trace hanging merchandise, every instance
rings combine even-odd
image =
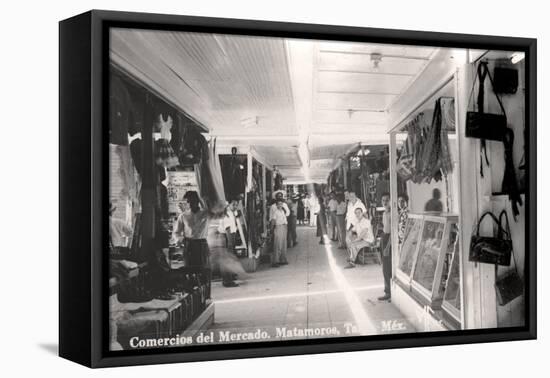
[[[509,271],[499,277],[498,270],[498,265],[495,265],[495,287],[497,300],[500,306],[503,306],[519,296],[523,295],[524,287],[524,283],[518,271],[517,263],[512,246],[511,253],[514,264],[514,270]],[[505,232],[509,240],[510,238],[510,244],[512,244],[509,222],[506,210],[503,210],[499,217],[499,223],[502,227],[504,220],[506,220],[506,228]],[[500,238],[506,238],[506,236],[501,233]]]
[[[168,168],[172,168],[178,166],[179,162],[178,158],[173,149],[170,143],[171,137],[171,130],[173,123],[172,117],[168,116],[166,120],[164,118],[162,114],[160,114],[157,119],[156,130],[160,131],[161,137],[155,143],[155,156],[156,164],[162,167]]]
[[[141,139],[139,138],[132,140],[130,144],[130,152],[132,161],[136,170],[141,177],[142,175],[143,152],[143,144]]]
[[[204,138],[197,129],[196,125],[186,122],[181,124],[181,143],[177,152],[178,157],[181,165],[190,165],[199,163],[203,154],[203,149],[207,147]]]
[[[499,141],[503,141],[507,130],[507,119],[504,107],[500,98],[495,92],[494,87],[494,83],[489,71],[487,62],[480,62],[477,68],[477,75],[474,81],[469,101],[471,101],[476,83],[479,77],[479,86],[477,102],[477,110],[467,112],[465,133],[466,137],[481,139],[481,148],[482,158],[480,161],[480,173],[483,178],[483,156],[488,167],[489,165],[486,148],[486,140]],[[484,82],[486,76],[489,76],[491,86],[499,104],[502,114],[484,113]]]
[[[487,212],[482,215],[477,224],[476,231],[472,233],[470,245],[469,257],[469,261],[508,266],[510,265],[512,250],[512,245],[511,236],[508,231],[505,230],[502,224],[502,215],[498,219],[492,212]],[[498,227],[497,236],[491,237],[480,236],[480,226],[483,220],[486,216],[490,217]]]
[[[205,202],[207,208],[214,212],[221,212],[225,206],[226,201],[223,186],[223,181],[221,175],[221,170],[216,158],[215,152],[216,144],[215,140],[211,140],[207,146],[203,136],[198,134],[202,140],[198,143],[204,143],[205,147],[199,149],[204,153],[198,165],[200,174],[198,176],[199,185],[201,196]]]
[[[420,113],[410,122],[405,127],[408,133],[407,139],[403,145],[397,164],[397,172],[403,180],[411,180],[415,183],[429,183],[433,180],[440,181],[453,171],[452,158],[450,154],[448,135],[448,131],[455,129],[454,120],[454,98],[448,97],[441,97],[436,100],[433,113],[429,110]],[[431,114],[431,123],[428,121]]]
[[[501,141],[504,145],[505,155],[505,165],[502,186],[502,193],[508,194],[511,202],[514,219],[519,215],[519,206],[523,206],[513,161],[513,151],[514,133],[512,129],[507,127],[507,119],[504,107],[500,98],[496,93],[494,82],[488,69],[487,62],[481,62],[478,66],[477,72],[480,83],[477,103],[478,111],[468,112],[466,122],[466,137],[482,139],[481,152],[485,158],[487,165],[489,165],[486,148],[485,140]],[[491,86],[499,104],[502,114],[492,114],[483,112],[484,102],[484,80],[488,75]],[[483,156],[480,160],[480,173],[483,178]],[[472,89],[472,94],[476,84],[475,80]]]
[[[283,186],[283,176],[282,176],[277,168],[274,168],[274,177],[275,175],[274,182],[274,190],[282,190]]]
[[[431,126],[428,132],[428,137],[421,161],[425,164],[420,172],[423,181],[429,183],[433,179],[439,181],[445,176],[452,172],[452,161],[449,150],[446,118],[442,114],[454,113],[454,99],[445,97],[437,99],[433,115]],[[452,111],[446,110],[451,108]],[[443,109],[446,109],[444,113]]]
[[[494,67],[494,87],[495,93],[506,94],[514,94],[517,92],[518,84],[518,70],[513,68],[501,67]]]
[[[401,149],[397,164],[397,173],[405,180],[411,179],[415,171],[416,163],[415,158],[420,141],[418,140],[420,127],[419,124],[424,121],[424,113],[422,112],[414,117],[404,128],[409,133]]]
[[[505,151],[505,163],[504,174],[502,184],[502,192],[508,194],[511,202],[513,216],[515,220],[519,214],[519,206],[523,206],[523,201],[522,201],[513,161],[513,150],[514,134],[511,129],[508,129],[503,142]]]

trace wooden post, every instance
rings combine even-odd
[[[266,184],[266,167],[262,166],[262,191],[263,199],[262,197],[263,206],[263,210],[262,208],[263,214],[263,229],[264,235],[267,231],[267,205]]]
[[[252,175],[253,169],[253,160],[251,151],[251,147],[247,152],[247,184],[245,196],[246,200],[248,198],[248,194],[252,189],[252,185],[253,179]],[[249,219],[248,226],[249,234],[247,240],[248,257],[252,259],[255,251],[252,251],[252,246],[250,238],[251,230],[254,225],[253,219]],[[252,206],[252,204],[248,204],[245,206]]]
[[[455,106],[457,113],[457,119],[456,126],[459,156],[460,228],[460,239],[462,270],[464,329],[481,328],[492,328],[497,326],[496,297],[494,286],[494,267],[487,264],[476,264],[468,261],[469,245],[473,228],[483,211],[490,209],[490,203],[486,192],[487,188],[479,177],[480,157],[480,141],[476,139],[466,138],[465,133],[466,116],[471,88],[474,78],[472,65],[466,65],[458,69],[456,76],[456,86]],[[489,169],[484,169],[484,174],[489,175]],[[490,190],[490,180],[484,179],[489,181],[489,192]]]
[[[396,133],[391,131],[390,135],[389,156],[390,177],[391,221],[391,242],[392,264],[392,277],[395,277],[395,272],[398,261],[398,219],[397,198],[398,194],[397,185],[397,173],[396,169],[397,161],[397,156]]]
[[[246,192],[248,193],[252,188],[252,182],[253,182],[252,178],[253,160],[251,150],[247,151],[247,183]]]
[[[156,186],[154,155],[153,125],[154,119],[153,98],[151,94],[146,93],[145,98],[144,121],[142,127],[142,159],[141,163],[142,171],[142,187],[141,191],[142,195],[141,203],[142,213],[141,218],[142,244],[141,259],[148,260],[153,254],[155,231],[155,216]]]

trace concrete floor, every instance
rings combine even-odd
[[[241,286],[234,288],[224,288],[220,282],[213,282],[212,295],[215,305],[215,320],[210,328],[217,342],[270,341],[295,338],[336,337],[392,333],[415,332],[413,327],[392,303],[378,301],[377,297],[383,294],[382,267],[372,260],[366,265],[358,265],[353,269],[342,269],[346,265],[347,251],[337,249],[337,243],[332,241],[330,245],[320,245],[315,229],[308,226],[298,226],[298,245],[288,250],[287,254],[289,265],[277,268],[261,265],[257,271],[237,281]]]

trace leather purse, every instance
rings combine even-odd
[[[496,141],[503,141],[505,132],[507,128],[507,119],[505,115],[468,111],[466,121],[466,137],[473,138]]]
[[[499,265],[509,266],[510,264],[512,249],[512,242],[509,233],[503,228],[499,219],[492,212],[487,212],[482,215],[477,224],[477,230],[472,234],[469,255],[469,261],[476,262]],[[480,236],[479,232],[480,226],[486,216],[488,216],[497,224],[498,228],[497,237],[490,237]]]
[[[520,296],[523,295],[524,289],[524,284],[523,280],[519,274],[517,267],[517,264],[512,247],[511,253],[514,263],[514,270],[509,270],[499,277],[498,270],[498,265],[495,265],[495,286],[497,302],[498,302],[500,306],[503,306]],[[502,229],[504,229],[503,224],[504,220],[506,220],[506,228],[505,232],[511,237],[511,234],[509,226],[509,222],[506,210],[503,210],[499,217],[499,223]]]
[[[504,107],[500,98],[495,90],[495,86],[486,62],[481,62],[478,66],[476,79],[479,78],[479,87],[477,103],[477,110],[467,112],[465,133],[466,137],[486,140],[499,141],[503,141],[505,137],[507,129],[507,119]],[[491,86],[499,104],[502,114],[484,113],[484,81],[486,76],[489,76]],[[475,80],[472,89],[472,94],[475,87]]]
[[[516,94],[518,87],[518,70],[513,68],[501,67],[494,67],[494,87],[495,93],[506,94]]]

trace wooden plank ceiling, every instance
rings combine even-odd
[[[218,143],[250,145],[273,165],[277,165],[289,181],[303,181],[306,173],[312,181],[324,181],[340,156],[359,143],[372,144],[386,143],[387,111],[415,80],[432,58],[436,48],[358,43],[348,43],[197,33],[122,29],[112,29],[110,41],[111,61],[167,99],[209,130],[209,134],[218,137]],[[301,155],[298,151],[301,143],[309,153]]]

